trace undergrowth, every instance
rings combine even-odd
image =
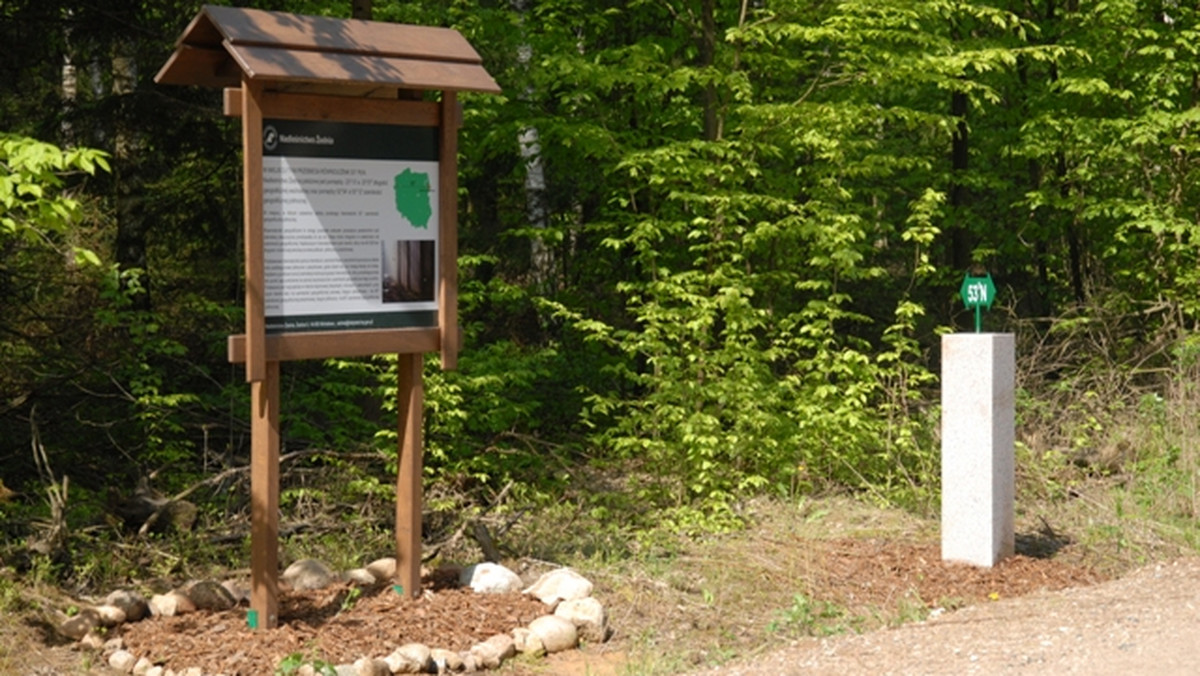
[[[1106,315],[1101,308],[1090,318],[1063,319],[1041,329],[1027,325],[1019,356],[1017,426],[1018,513],[1039,521],[1048,533],[1057,531],[1086,546],[1094,565],[1114,572],[1155,559],[1196,550],[1200,543],[1196,520],[1200,507],[1197,478],[1200,467],[1200,339],[1186,332],[1163,332],[1146,341],[1135,317]]]
[[[593,578],[606,597],[632,674],[663,674],[750,654],[794,637],[864,631],[923,618],[933,602],[955,608],[962,600],[898,597],[885,606],[851,607],[821,596],[819,557],[803,542],[838,535],[936,540],[936,461],[908,465],[892,485],[852,492],[827,483],[798,481],[795,467],[777,489],[728,494],[719,511],[661,499],[654,475],[657,461],[593,456],[500,428],[521,412],[516,405],[485,421],[493,443],[477,458],[454,437],[461,426],[439,430],[425,492],[424,541],[431,563],[475,563],[485,556],[476,534],[482,530],[495,542],[503,559],[525,575],[556,564],[574,566]],[[1024,542],[1040,542],[1038,554],[1117,575],[1145,562],[1200,551],[1200,340],[1190,336],[1139,343],[1123,336],[1133,329],[1121,321],[1064,321],[1048,326],[1018,326],[1017,530]],[[7,539],[0,571],[0,618],[43,611],[40,590],[52,586],[79,597],[130,584],[154,592],[189,579],[243,572],[250,558],[248,474],[234,471],[188,495],[199,509],[193,528],[136,534],[138,525],[106,515],[105,497],[82,486],[65,492],[57,520],[50,518],[49,493],[25,493],[0,504]],[[395,452],[387,438],[346,450],[308,450],[286,454],[281,473],[281,564],[312,556],[344,570],[393,552]],[[473,382],[436,377],[430,382],[439,402],[462,407]],[[903,442],[927,446],[936,440],[936,411],[917,407],[908,412],[910,421],[921,420],[925,430]],[[64,537],[65,549],[42,553],[31,548],[54,532]],[[390,363],[357,364],[370,378],[391,379]],[[531,388],[530,382],[512,381],[511,388]],[[0,669],[11,655],[0,650]]]

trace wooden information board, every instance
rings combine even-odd
[[[458,32],[449,29],[319,17],[206,5],[184,31],[172,56],[156,76],[157,83],[224,88],[224,113],[242,121],[245,270],[245,332],[228,338],[229,361],[244,364],[251,391],[251,627],[273,628],[278,621],[279,413],[280,362],[389,353],[398,354],[399,465],[396,500],[397,592],[420,594],[422,471],[423,353],[439,351],[443,368],[455,368],[459,346],[457,307],[457,130],[461,122],[458,91],[500,92],[477,53]],[[422,100],[426,91],[441,92],[438,101]]]

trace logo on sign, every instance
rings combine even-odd
[[[273,125],[267,125],[263,131],[263,140],[264,150],[273,151],[277,148],[279,140],[279,133]]]

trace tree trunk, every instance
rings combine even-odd
[[[958,215],[966,209],[968,198],[968,190],[957,178],[968,170],[969,162],[969,132],[967,123],[968,101],[966,94],[959,92],[954,92],[951,99],[951,115],[956,119],[956,127],[952,139],[951,159],[952,163],[952,176],[950,190],[951,213]],[[971,248],[970,233],[965,224],[960,222],[951,225],[951,266],[956,270],[965,271],[971,262]]]
[[[526,169],[525,181],[526,213],[530,226],[539,231],[545,231],[549,224],[546,196],[547,192],[544,163],[541,151],[539,131],[537,127],[531,126],[521,131],[518,138],[520,153]],[[541,235],[534,235],[530,242],[530,279],[535,289],[544,294],[555,289],[555,266],[554,253]],[[517,54],[518,61],[522,68],[528,68],[532,55],[532,47],[523,41],[518,47]],[[522,26],[527,12],[527,1],[516,0],[513,6],[521,16]],[[533,91],[526,90],[526,96],[530,101],[533,97]]]
[[[63,117],[60,128],[63,147],[73,147],[73,130],[70,117],[78,95],[78,84],[77,71],[71,51],[71,29],[67,28],[65,34],[66,49],[64,50],[63,63],[61,71],[61,96],[63,104]],[[70,17],[69,10],[66,16]]]
[[[526,211],[531,227],[544,232],[548,225],[548,217],[546,205],[546,186],[544,164],[542,159],[538,128],[528,126],[519,136],[520,152],[526,168],[525,186],[526,200]],[[554,289],[554,259],[553,252],[547,245],[543,237],[537,236],[531,238],[531,259],[530,270],[531,280],[538,291],[547,292]]]
[[[138,269],[146,271],[146,221],[144,205],[144,184],[138,167],[143,144],[133,119],[132,103],[137,81],[137,63],[132,54],[132,45],[118,44],[111,59],[112,77],[112,94],[119,100],[121,113],[118,117],[114,139],[113,175],[116,192],[117,228],[115,247],[116,260],[122,270]],[[143,291],[132,298],[135,309],[146,310],[150,308],[148,280],[143,280]]]
[[[715,4],[714,0],[702,0],[700,59],[701,69],[710,69],[715,65],[716,39]],[[703,94],[704,138],[708,141],[717,141],[721,135],[717,89],[715,83],[710,82],[704,87]]]

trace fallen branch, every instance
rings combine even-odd
[[[243,473],[248,473],[251,468],[250,464],[228,469],[194,484],[174,495],[162,501],[140,527],[138,531],[138,537],[145,536],[166,512],[170,505],[184,499],[199,489],[223,482],[230,477]],[[329,451],[306,449],[285,454],[279,457],[280,464],[310,456],[324,454],[329,454]],[[379,454],[357,453],[353,454],[336,454],[340,457],[352,459],[379,459]]]
[[[495,563],[499,563],[502,557],[490,535],[486,526],[481,520],[475,520],[472,522],[474,538],[480,546],[484,554],[484,560]]]

